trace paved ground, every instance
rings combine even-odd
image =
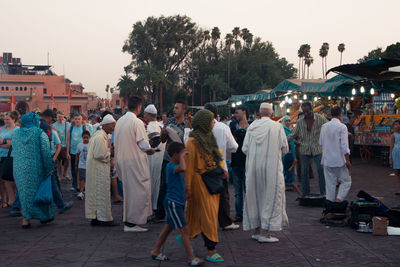
[[[150,251],[163,225],[157,224],[149,225],[150,231],[142,234],[124,233],[121,226],[112,228],[90,228],[88,221],[84,219],[84,203],[75,199],[71,193],[65,191],[65,198],[74,200],[74,208],[65,214],[57,216],[55,221],[49,225],[43,226],[34,221],[32,229],[24,230],[20,227],[21,219],[8,217],[6,209],[0,209],[0,266],[172,266],[183,266],[186,262],[185,254],[175,240],[176,233],[168,239],[164,251],[172,260],[168,263],[161,264],[150,259]],[[220,242],[217,248],[226,261],[218,266],[367,266],[400,265],[400,259],[400,237],[380,237],[355,232],[348,228],[325,227],[318,221],[321,214],[321,208],[307,208],[298,206],[295,193],[287,192],[287,210],[291,227],[277,234],[281,242],[275,244],[260,244],[250,239],[250,233],[241,231],[220,231]],[[398,187],[395,178],[390,176],[391,170],[377,163],[363,164],[356,160],[353,167],[353,184],[349,199],[354,199],[358,190],[363,189],[375,196],[384,196],[386,205],[393,206],[400,203],[400,197],[393,196]],[[201,239],[197,238],[192,243],[197,255],[204,257],[206,252]],[[113,213],[117,222],[121,222],[122,206],[113,206]],[[316,191],[316,178],[311,182]],[[214,264],[208,263],[204,266],[211,266]]]

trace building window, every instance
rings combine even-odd
[[[2,85],[1,90],[4,91],[4,87]]]
[[[27,91],[27,87],[24,87],[24,91]]]
[[[120,104],[120,100],[116,100],[116,105],[119,106]]]
[[[6,87],[6,91],[9,91],[9,89],[10,88]]]
[[[20,87],[20,91],[24,90],[22,89],[24,88]]]
[[[47,94],[47,89],[45,88],[43,88],[43,94]]]
[[[18,87],[15,87],[15,91],[18,91]]]

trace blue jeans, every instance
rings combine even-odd
[[[77,191],[77,174],[75,170],[75,163],[76,155],[70,154],[70,159],[71,157],[70,163],[72,178],[72,187],[76,189]]]
[[[243,193],[246,191],[245,186],[245,179],[246,181],[245,172],[245,168],[243,167],[236,166],[232,166],[232,174],[233,182],[235,190],[235,201],[236,217],[241,218],[243,218]]]
[[[324,195],[325,193],[325,180],[323,166],[322,168],[321,162],[322,154],[317,155],[313,156],[309,155],[305,155],[301,154],[300,157],[301,168],[302,186],[302,192],[303,196],[309,195],[310,193],[309,176],[309,171],[310,161],[312,160],[315,162],[317,169],[319,180],[319,182],[320,194]]]

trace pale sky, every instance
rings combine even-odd
[[[245,1],[227,0],[202,0],[198,1],[166,0],[139,1],[135,0],[34,0],[0,0],[0,52],[12,52],[14,57],[20,57],[23,64],[47,64],[47,52],[50,52],[50,62],[57,74],[61,75],[65,72],[66,76],[75,83],[81,82],[87,91],[94,91],[104,97],[106,83],[115,86],[126,65],[130,62],[130,55],[121,52],[123,44],[131,30],[134,23],[140,20],[144,20],[149,16],[185,14],[204,29],[211,29],[215,26],[220,27],[222,38],[236,26],[249,29],[254,35],[272,43],[279,54],[297,67],[298,63],[297,50],[302,43],[311,44],[311,55],[315,58],[310,73],[314,79],[322,77],[321,60],[318,53],[323,42],[327,42],[331,45],[328,57],[328,69],[339,64],[340,53],[336,50],[339,43],[345,43],[346,49],[343,55],[343,63],[353,63],[376,47],[385,47],[400,40],[398,13],[400,9],[400,0],[348,0],[324,1],[312,0],[294,1],[249,0]]]

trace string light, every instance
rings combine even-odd
[[[291,98],[289,98],[288,103],[288,104],[292,104],[293,102]]]
[[[328,96],[328,100],[331,100],[331,96]]]
[[[303,95],[303,100],[307,100],[307,95],[305,95],[307,94]]]
[[[356,89],[354,87],[352,90],[352,95],[356,95]]]
[[[286,111],[287,111],[288,114],[290,111],[289,107]]]
[[[373,95],[375,94],[374,88],[371,88],[370,90],[370,94]]]
[[[298,99],[298,96],[296,95],[294,95],[294,99]]]
[[[391,98],[395,98],[395,94],[392,93],[391,96]]]
[[[317,97],[314,97],[314,102],[315,102],[319,99]]]
[[[238,105],[242,105],[242,101],[239,101],[235,104]]]
[[[234,103],[232,103],[232,107],[235,108],[236,106],[236,104]]]
[[[303,100],[299,100],[299,103],[303,103]]]
[[[285,100],[287,103],[289,99],[288,96],[285,96]]]
[[[284,102],[282,102],[278,105],[282,108],[284,106]]]
[[[354,97],[351,97],[350,100],[353,101],[354,99]]]
[[[360,91],[361,93],[365,93],[365,88],[362,86],[361,85]]]

